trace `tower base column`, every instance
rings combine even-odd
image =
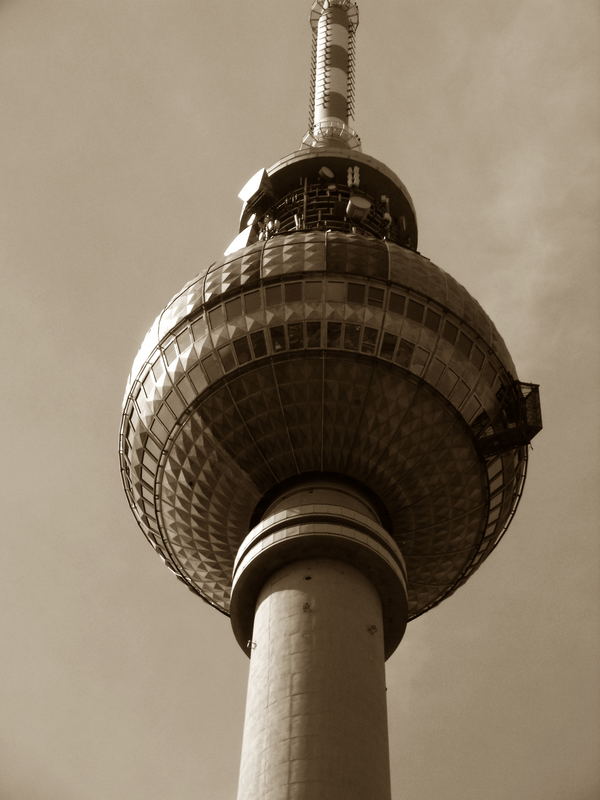
[[[390,783],[384,662],[401,640],[407,620],[405,569],[400,552],[367,499],[353,487],[323,480],[289,489],[272,504],[241,545],[235,562],[230,610],[232,626],[238,642],[251,658],[239,785],[238,800],[390,800]]]
[[[354,566],[329,559],[310,559],[291,563],[276,572],[265,584],[258,599],[251,645],[251,657],[238,800],[390,800],[389,762],[384,663],[383,624],[380,598],[375,588]]]

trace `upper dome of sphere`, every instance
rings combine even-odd
[[[387,527],[405,556],[409,580],[409,611],[412,618],[440,601],[462,583],[491,551],[515,511],[525,473],[526,449],[522,444],[496,449],[481,445],[508,425],[503,399],[517,377],[507,349],[485,312],[460,284],[421,255],[391,242],[345,232],[316,230],[300,233],[282,233],[237,251],[200,274],[173,298],[152,326],[137,357],[126,392],[121,432],[121,468],[129,501],[143,531],[174,572],[207,601],[227,613],[233,561],[258,504],[273,488],[295,476],[316,472],[347,476],[371,491],[387,511]]]

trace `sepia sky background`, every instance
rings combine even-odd
[[[238,230],[238,191],[252,173],[298,147],[307,123],[311,0],[0,0],[0,319],[2,350],[2,565],[0,587],[0,798],[8,800],[234,800],[248,665],[222,616],[181,587],[146,543],[127,506],[118,471],[117,436],[125,379],[138,346],[156,314],[185,282],[218,257]],[[418,211],[421,251],[455,276],[485,307],[508,343],[521,379],[540,383],[545,430],[534,440],[524,498],[507,537],[469,583],[439,607],[410,624],[403,643],[387,665],[393,800],[596,800],[600,794],[599,434],[600,346],[598,291],[600,5],[589,0],[360,0],[356,120],[364,151],[387,163],[406,183]]]

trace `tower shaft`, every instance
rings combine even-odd
[[[234,633],[251,657],[241,763],[238,800],[339,800],[390,799],[389,758],[384,661],[402,637],[406,621],[406,590],[403,560],[366,497],[347,485],[322,479],[300,484],[279,496],[242,544],[234,570],[231,613]]]
[[[382,607],[377,591],[358,569],[340,561],[321,559],[297,560],[275,572],[264,586],[258,600],[254,622],[238,800],[357,800],[390,798],[389,759],[385,687]]]

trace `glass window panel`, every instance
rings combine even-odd
[[[153,485],[155,476],[154,472],[147,468],[144,464],[142,467],[141,474],[142,479],[146,484]]]
[[[497,475],[501,475],[503,471],[503,465],[501,459],[497,459],[488,466],[488,478],[491,482]]]
[[[377,329],[369,327],[365,327],[363,334],[361,350],[366,353],[374,353],[376,346],[378,333]]]
[[[281,286],[282,285],[278,284],[274,286],[270,286],[266,288],[266,303],[268,306],[277,305],[282,303],[282,297]]]
[[[391,360],[393,356],[397,340],[396,336],[387,332],[384,332],[383,339],[381,347],[381,357]]]
[[[484,354],[478,347],[474,347],[471,353],[471,360],[474,365],[477,369],[480,369],[483,363],[484,359]]]
[[[337,348],[341,347],[342,324],[338,322],[328,322],[327,327],[327,346],[333,348]]]
[[[264,334],[262,330],[251,333],[251,340],[252,346],[254,353],[255,358],[259,358],[265,356],[267,352],[266,344]]]
[[[326,299],[331,302],[344,302],[346,291],[345,283],[328,281],[326,285]]]
[[[175,421],[175,416],[169,407],[169,406],[163,403],[158,412],[157,416],[162,423],[165,427],[169,430]]]
[[[242,302],[241,297],[237,297],[225,303],[226,316],[228,321],[232,321],[238,319],[242,316]]]
[[[441,392],[448,397],[458,380],[458,376],[451,370],[447,368],[442,375],[436,385]]]
[[[462,412],[465,419],[470,423],[479,412],[481,407],[475,396],[472,396],[467,402]]]
[[[142,462],[143,466],[146,470],[151,471],[155,470],[158,459],[146,448],[143,453]],[[150,477],[145,479],[152,481],[153,477],[150,471]]]
[[[399,343],[394,361],[402,366],[409,367],[414,350],[415,346],[414,344],[402,338]]]
[[[503,482],[503,474],[499,474],[495,479],[490,482],[489,487],[490,494],[492,494],[496,491],[502,486]]]
[[[175,391],[172,391],[167,398],[166,401],[176,418],[179,418],[185,409],[184,405],[180,398]]]
[[[207,385],[207,380],[206,376],[203,371],[200,364],[196,364],[189,372],[189,376],[198,393],[202,391]]]
[[[307,346],[319,348],[321,345],[321,322],[310,321],[306,323],[307,335]]]
[[[154,391],[155,385],[155,379],[153,374],[151,370],[150,370],[144,380],[142,385],[145,393],[146,397],[151,398]],[[144,400],[143,395],[141,400]]]
[[[285,331],[283,326],[274,326],[269,329],[271,337],[273,352],[279,352],[286,349]]]
[[[160,441],[163,442],[167,439],[167,432],[164,426],[157,417],[155,417],[150,428],[151,433]]]
[[[490,385],[493,385],[496,377],[496,373],[491,363],[489,361],[485,366],[482,374],[484,381]]]
[[[302,301],[302,283],[290,283],[285,285],[284,289],[285,291],[285,302],[297,302]]]
[[[425,325],[430,329],[435,332],[439,331],[439,326],[441,319],[441,315],[429,308],[428,308],[426,312],[425,321]]]
[[[206,333],[206,322],[204,318],[205,317],[201,317],[192,324],[192,331],[194,340],[201,340]]]
[[[459,335],[458,340],[456,345],[458,350],[463,354],[468,357],[472,346],[472,342],[470,338],[466,334],[461,331]]]
[[[249,344],[246,337],[242,337],[233,342],[234,347],[235,351],[239,364],[243,364],[246,363],[252,359]]]
[[[422,322],[424,311],[424,306],[414,300],[409,298],[407,310],[407,316],[408,318],[418,322]]]
[[[395,313],[400,314],[404,314],[405,304],[405,297],[401,295],[391,291],[389,301],[389,310]]]
[[[460,406],[463,402],[468,394],[469,388],[463,381],[459,381],[453,392],[451,397],[452,401],[456,406]]]
[[[202,365],[207,376],[210,382],[217,380],[222,375],[216,356],[212,355],[212,354],[202,360]]]
[[[222,326],[225,322],[224,312],[222,306],[218,306],[212,309],[209,313],[209,319],[211,328],[216,328]]]
[[[289,349],[299,349],[304,347],[303,323],[292,323],[288,325],[288,329]]]
[[[452,323],[448,320],[446,320],[443,331],[442,337],[453,345],[455,341],[458,333],[458,328]]]
[[[157,382],[163,376],[165,371],[165,367],[163,362],[160,356],[155,362],[152,367],[152,371]]]
[[[491,512],[488,518],[488,524],[494,523],[498,518],[500,514],[500,506],[498,506],[495,510]]]
[[[413,361],[413,367],[424,367],[430,355],[429,351],[421,347],[416,347],[414,354]]]
[[[190,381],[185,375],[178,383],[177,387],[186,402],[186,403],[190,404],[194,400],[197,393]]]
[[[261,296],[259,290],[244,295],[245,312],[248,314],[254,313],[261,309]]]
[[[304,287],[304,291],[305,301],[310,302],[318,302],[321,300],[322,292],[322,282],[317,282],[311,281],[305,283]]]
[[[219,348],[218,352],[225,371],[229,371],[235,368],[236,364],[235,358],[232,346],[229,344]]]
[[[145,445],[145,449],[148,450],[155,458],[157,462],[160,457],[162,451],[151,438],[148,438]]]
[[[345,326],[344,335],[344,348],[350,350],[358,350],[360,338],[361,326],[359,325],[347,323]]]
[[[384,290],[380,288],[370,286],[368,289],[368,304],[374,306],[379,307],[383,307],[384,297]]]
[[[165,349],[164,353],[166,361],[169,365],[174,361],[178,354],[174,341]]]
[[[189,329],[187,328],[183,331],[177,335],[176,339],[178,348],[180,353],[181,353],[188,349],[192,343],[191,335]]]
[[[347,298],[348,302],[360,304],[364,304],[365,300],[365,285],[361,284],[349,283],[347,287]]]

